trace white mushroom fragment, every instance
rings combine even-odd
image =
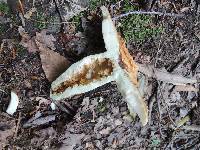
[[[117,85],[119,90],[127,102],[129,110],[131,115],[137,113],[143,125],[146,125],[148,120],[148,112],[147,107],[142,97],[142,94],[139,89],[139,85],[137,79],[137,74],[138,68],[134,61],[132,57],[129,53],[124,41],[118,34],[114,25],[111,19],[111,17],[106,7],[102,6],[101,8],[103,16],[102,28],[102,32],[106,49],[108,50],[103,53],[89,56],[84,58],[78,62],[72,65],[59,77],[52,83],[51,87],[51,91],[50,95],[53,100],[60,100],[64,98],[68,98],[77,94],[84,93],[94,89],[112,81],[115,81]]]
[[[11,92],[11,98],[10,102],[6,111],[8,114],[13,115],[16,111],[18,106],[19,100],[19,99],[16,93],[12,91]]]

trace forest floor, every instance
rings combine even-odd
[[[61,149],[65,150],[78,149],[104,149],[108,150],[117,149],[129,150],[136,149],[200,149],[200,98],[199,94],[200,62],[200,4],[198,0],[184,0],[180,1],[166,0],[155,0],[142,3],[138,0],[104,0],[100,2],[96,0],[45,0],[41,1],[35,0],[31,1],[0,0],[0,149]],[[103,4],[108,8],[113,18],[118,31],[125,39],[130,53],[137,63],[148,65],[177,76],[197,79],[197,82],[178,85],[174,83],[169,83],[153,78],[146,78],[144,99],[149,111],[149,122],[143,127],[137,115],[134,119],[130,117],[126,102],[118,90],[114,81],[92,91],[78,95],[68,99],[64,99],[59,102],[60,109],[52,110],[51,105],[50,92],[51,82],[72,64],[89,55],[104,52],[105,48],[101,31],[102,18],[100,8]],[[6,113],[11,97],[11,90],[19,96],[19,104],[15,113],[11,115]],[[141,14],[137,15],[133,14],[126,17],[116,18],[120,15],[134,10],[149,12],[154,11],[163,13],[164,15]],[[45,50],[41,51],[35,41],[46,46]],[[58,62],[62,63],[61,57],[65,65],[55,66]],[[58,70],[52,74],[53,68]],[[71,114],[67,113],[66,109],[70,110]],[[52,57],[47,57],[50,52]],[[173,14],[171,17],[167,13]]]

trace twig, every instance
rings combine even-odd
[[[189,125],[191,126],[187,125],[189,126],[182,126],[180,129],[190,130],[195,131],[200,131],[200,126],[194,125]]]
[[[21,120],[21,112],[19,112],[18,120],[15,132],[14,137],[14,139],[16,139],[19,128]]]
[[[120,18],[125,17],[129,15],[135,14],[139,14],[142,15],[140,14],[149,15],[156,15],[163,16],[178,17],[182,17],[185,15],[183,14],[179,14],[169,13],[165,13],[152,11],[152,12],[138,11],[130,11],[124,14],[122,14],[112,18],[112,19],[116,20]]]
[[[149,66],[141,64],[137,64],[139,67],[139,71],[144,74],[151,78],[154,78],[160,81],[161,81],[174,84],[175,85],[183,85],[189,83],[194,84],[192,83],[197,83],[197,79],[193,78],[187,78],[179,75],[166,72],[159,69],[154,68],[153,66]]]

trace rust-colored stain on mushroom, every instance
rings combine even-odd
[[[129,76],[131,80],[134,85],[138,85],[137,77],[138,67],[135,63],[132,57],[128,51],[128,49],[126,47],[125,41],[123,39],[120,35],[118,35],[120,48],[119,50],[120,52],[120,61],[123,63],[120,63],[120,66],[126,70],[129,75]]]
[[[93,63],[88,65],[84,65],[83,69],[77,74],[74,74],[72,79],[62,82],[57,88],[52,91],[53,94],[57,93],[56,94],[64,92],[66,88],[72,87],[76,85],[86,85],[96,80],[101,80],[103,78],[108,76],[112,74],[114,65],[113,64],[110,59],[106,58],[101,58],[103,59],[98,59],[93,62]]]

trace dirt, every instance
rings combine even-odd
[[[50,104],[51,102],[49,94],[51,83],[48,81],[42,68],[39,52],[33,53],[29,53],[26,48],[20,46],[21,37],[18,31],[18,27],[23,25],[19,16],[20,9],[15,8],[11,1],[12,13],[8,14],[0,11],[0,16],[3,21],[0,24],[3,29],[0,34],[0,42],[6,42],[0,52],[0,117],[0,149],[92,149],[125,149],[200,149],[200,143],[199,110],[200,112],[199,93],[200,86],[199,83],[192,85],[198,91],[176,91],[175,85],[170,84],[152,79],[146,79],[145,101],[148,105],[150,115],[148,124],[143,127],[140,122],[138,116],[134,119],[130,117],[126,103],[120,94],[114,82],[107,84],[92,91],[63,100],[59,103],[63,108],[52,111]],[[155,1],[151,6],[151,10],[163,12],[179,13],[184,10],[184,17],[152,16],[155,24],[163,25],[164,31],[156,37],[151,37],[146,39],[141,43],[127,41],[127,45],[130,52],[137,63],[150,64],[172,73],[187,77],[197,77],[199,82],[200,74],[200,18],[198,1],[191,0],[173,1],[168,0],[164,1]],[[58,53],[65,57],[73,63],[88,55],[99,53],[105,51],[104,45],[101,32],[101,17],[98,6],[95,11],[86,9],[87,4],[87,0],[83,3],[67,1],[58,1],[55,5],[55,1],[39,1],[35,0],[35,3],[31,2],[25,2],[23,7],[25,12],[30,10],[33,6],[38,9],[29,20],[25,18],[25,24],[24,28],[31,37],[35,36],[36,32],[40,32],[44,28],[56,38],[55,46]],[[20,101],[19,106],[13,116],[6,114],[6,110],[10,100],[10,90],[15,91],[19,97]],[[79,15],[81,10],[85,10],[84,15],[81,19],[81,29],[77,28],[68,20],[71,15]],[[181,126],[177,128],[177,123],[187,115],[191,118]],[[69,17],[63,6],[72,7]],[[36,13],[44,13],[43,18],[37,17]],[[106,3],[108,7],[112,5],[110,1]],[[151,11],[145,7],[146,11]],[[194,128],[185,128],[189,126]],[[71,114],[66,113],[70,111]]]

